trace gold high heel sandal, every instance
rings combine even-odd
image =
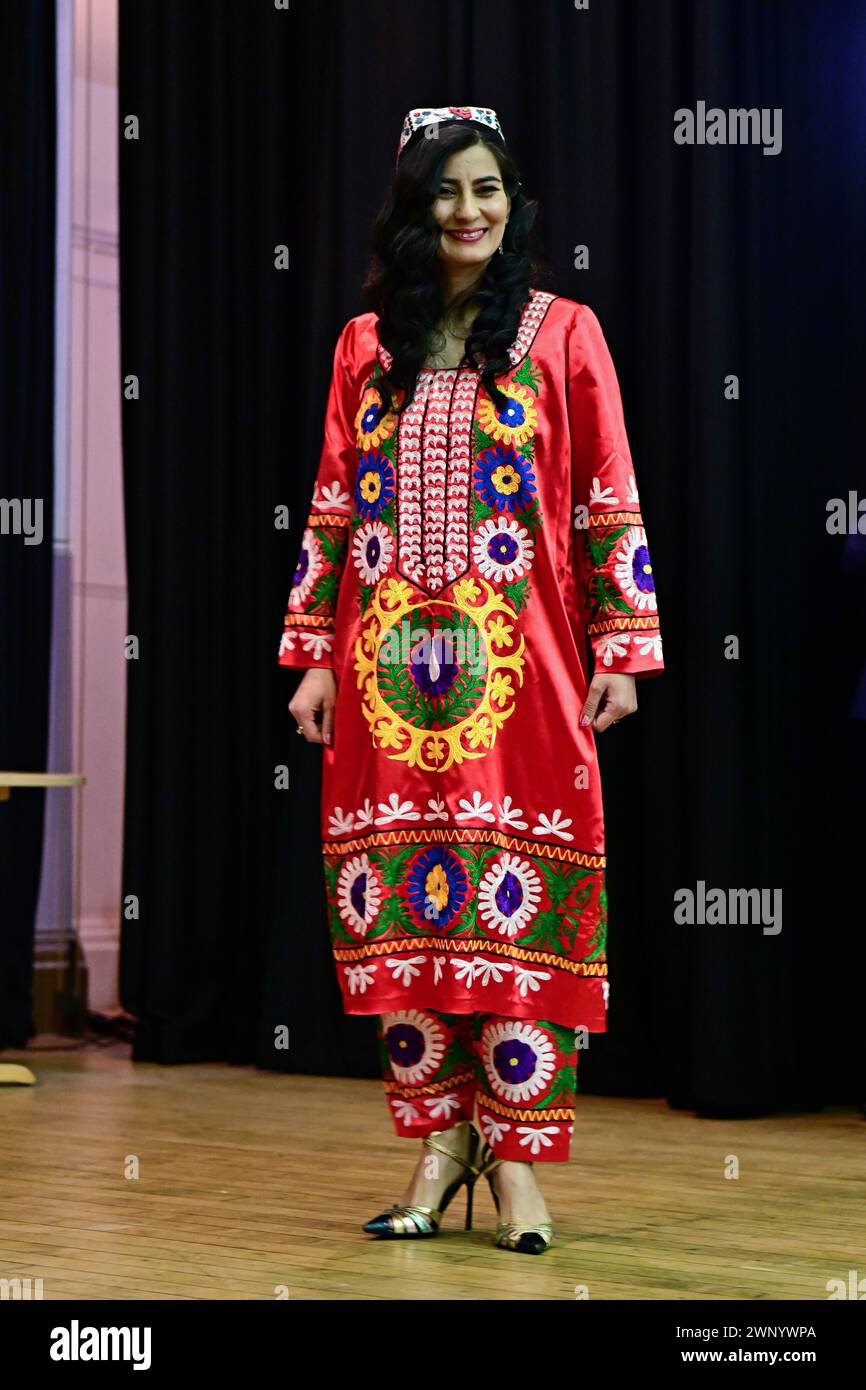
[[[555,1232],[551,1223],[538,1223],[534,1225],[518,1225],[514,1223],[499,1222],[494,1237],[494,1243],[497,1247],[535,1255],[543,1253],[555,1242]],[[485,1144],[481,1159],[479,1174],[485,1176],[488,1182],[498,1215],[500,1211],[500,1202],[493,1184],[492,1171],[504,1161],[495,1157],[489,1144]]]
[[[437,1208],[414,1204],[406,1205],[395,1204],[388,1210],[364,1224],[363,1230],[381,1238],[419,1238],[437,1234],[444,1212],[464,1182],[467,1188],[467,1203],[464,1230],[472,1230],[473,1189],[480,1172],[476,1164],[480,1135],[471,1121],[461,1121],[457,1128],[465,1124],[470,1129],[468,1157],[464,1158],[438,1141],[436,1137],[448,1131],[434,1131],[423,1140],[423,1144],[444,1154],[460,1164],[466,1171],[448,1185]]]

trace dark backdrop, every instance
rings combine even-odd
[[[219,1057],[308,1072],[377,1076],[372,1020],[342,1017],[329,950],[318,844],[319,752],[297,739],[285,706],[298,677],[275,667],[282,615],[316,467],[332,346],[344,321],[359,310],[369,225],[387,184],[403,114],[413,105],[477,103],[497,109],[530,193],[539,198],[555,289],[597,311],[617,365],[654,559],[666,653],[666,676],[639,687],[640,713],[600,742],[608,829],[611,987],[610,1034],[595,1040],[581,1072],[585,1091],[654,1096],[706,1111],[807,1107],[861,1096],[860,997],[864,955],[856,825],[864,789],[851,772],[857,727],[848,710],[864,648],[862,619],[838,539],[826,533],[826,500],[862,486],[865,11],[855,2],[625,0],[578,11],[569,2],[340,0],[285,12],[266,4],[211,3],[207,11],[148,0],[121,0],[121,112],[140,116],[140,139],[121,142],[122,372],[138,374],[141,398],[123,403],[131,621],[142,652],[130,665],[124,893],[137,895],[140,916],[124,930],[123,1002],[142,1019],[135,1055],[169,1062]],[[773,158],[756,147],[680,147],[673,140],[673,111],[696,104],[783,109],[783,151]],[[770,938],[756,926],[675,926],[672,894],[701,880],[711,887],[783,890],[783,932]],[[291,504],[290,532],[274,530],[273,510]],[[290,765],[289,791],[274,789],[274,766]],[[724,400],[723,378],[739,376],[740,401]],[[290,247],[290,271],[274,269],[274,246]],[[726,635],[740,637],[740,660],[723,659]],[[590,269],[574,269],[573,247],[589,246]],[[289,1052],[274,1050],[277,1025],[290,1027]]]
[[[34,0],[27,4],[0,0],[0,500],[42,500],[42,543],[25,545],[23,535],[0,528],[0,770],[45,771],[47,764],[52,603],[56,122],[55,77],[55,12],[53,0]],[[17,790],[0,808],[0,1047],[23,1047],[33,1032],[31,993],[35,918],[39,893],[45,790]]]

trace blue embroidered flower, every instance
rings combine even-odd
[[[529,507],[536,490],[534,476],[528,461],[509,446],[493,446],[478,456],[475,468],[475,485],[481,499],[489,506],[512,511]]]
[[[390,460],[383,454],[372,451],[360,457],[355,489],[355,503],[358,513],[367,520],[374,520],[379,517],[395,494],[394,470]]]
[[[406,886],[409,902],[420,920],[431,923],[441,929],[449,926],[465,905],[468,894],[468,879],[461,860],[455,853],[446,847],[435,845],[421,853],[414,863],[406,879]]]
[[[495,1068],[501,1080],[509,1084],[518,1085],[529,1079],[535,1072],[537,1063],[535,1050],[515,1036],[505,1041],[501,1042],[494,1047],[492,1052]]]

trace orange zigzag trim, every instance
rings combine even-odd
[[[388,941],[369,941],[361,948],[333,946],[334,959],[338,962],[363,962],[371,958],[420,950],[425,948],[438,950],[445,953],[505,956],[513,960],[546,965],[585,977],[606,977],[608,972],[607,963],[574,961],[551,952],[536,951],[504,942],[482,941],[476,939],[447,941],[441,937],[430,936],[395,939]]]
[[[435,842],[444,843],[472,843],[487,842],[502,848],[512,849],[593,869],[603,869],[606,865],[606,856],[575,850],[569,850],[564,846],[525,840],[497,831],[480,828],[468,828],[418,827],[413,829],[373,832],[365,836],[347,841],[323,841],[322,848],[324,856],[338,856],[377,846]]]
[[[499,1114],[512,1119],[524,1121],[534,1121],[540,1124],[553,1120],[573,1120],[575,1115],[575,1107],[557,1107],[530,1109],[519,1109],[511,1107],[486,1094],[478,1097],[479,1106],[490,1109]]]
[[[307,526],[314,529],[335,528],[342,528],[350,526],[350,518],[347,513],[310,513],[307,520]]]
[[[642,516],[641,512],[620,510],[620,511],[589,514],[588,521],[588,527],[605,527],[623,523],[642,525]]]
[[[644,617],[635,615],[598,621],[587,625],[587,633],[594,634],[627,629],[636,631],[655,630],[660,626],[658,616]]]
[[[386,1093],[391,1094],[398,1094],[407,1099],[412,1099],[427,1094],[431,1095],[442,1094],[455,1087],[475,1080],[475,1072],[474,1067],[455,1073],[441,1081],[418,1086],[387,1080],[383,1082]]]
[[[333,616],[309,614],[291,611],[286,616],[284,623],[284,630],[288,630],[293,627],[302,628],[326,628],[333,635],[334,631]]]

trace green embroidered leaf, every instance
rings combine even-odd
[[[628,526],[614,528],[599,537],[591,531],[587,531],[586,536],[588,550],[593,564],[599,568],[605,564],[617,543],[625,533],[629,530]]]
[[[520,938],[521,945],[531,943],[535,945],[562,953],[563,944],[561,935],[560,926],[563,919],[554,909],[549,909],[538,914],[531,922]]]
[[[338,531],[332,532],[328,529],[322,528],[317,531],[318,541],[324,557],[330,563],[337,564],[340,560],[347,543],[346,529],[341,527]]]
[[[369,585],[359,584],[358,591],[358,598],[361,615],[363,618],[375,588],[375,585]]]
[[[472,524],[473,528],[477,527],[481,522],[490,518],[494,518],[499,514],[496,509],[484,503],[476,493],[472,494],[472,507],[473,511],[472,520]]]
[[[529,506],[514,514],[516,518],[525,523],[533,536],[536,536],[542,525],[542,519],[537,497],[534,496]]]
[[[579,867],[558,869],[555,865],[539,860],[539,866],[543,872],[548,893],[555,906],[561,906],[569,896],[577,883],[588,876],[593,875],[594,871],[590,869]]]
[[[537,1025],[549,1033],[558,1051],[567,1055],[576,1052],[574,1029],[545,1020]]]
[[[339,570],[332,568],[318,580],[311,591],[309,599],[304,608],[305,613],[313,613],[319,609],[323,609],[328,612],[332,611],[334,606],[340,578]]]
[[[473,435],[475,443],[475,449],[476,455],[496,446],[497,442],[494,438],[484,431],[476,420],[473,427]]]
[[[396,469],[396,462],[397,430],[396,427],[390,436],[380,441],[377,449],[386,456]]]
[[[506,584],[504,590],[505,595],[514,608],[516,613],[520,612],[523,606],[528,603],[531,592],[528,576],[523,579]]]
[[[524,458],[530,463],[534,463],[535,445],[535,439],[531,436],[522,443],[520,451]]]
[[[512,380],[531,389],[537,397],[539,393],[540,375],[536,374],[530,357],[528,354],[522,364],[514,374]]]
[[[594,621],[599,614],[604,614],[612,611],[633,615],[633,610],[625,599],[616,585],[606,576],[596,574],[591,576],[587,586],[587,594],[590,610],[590,620]]]

